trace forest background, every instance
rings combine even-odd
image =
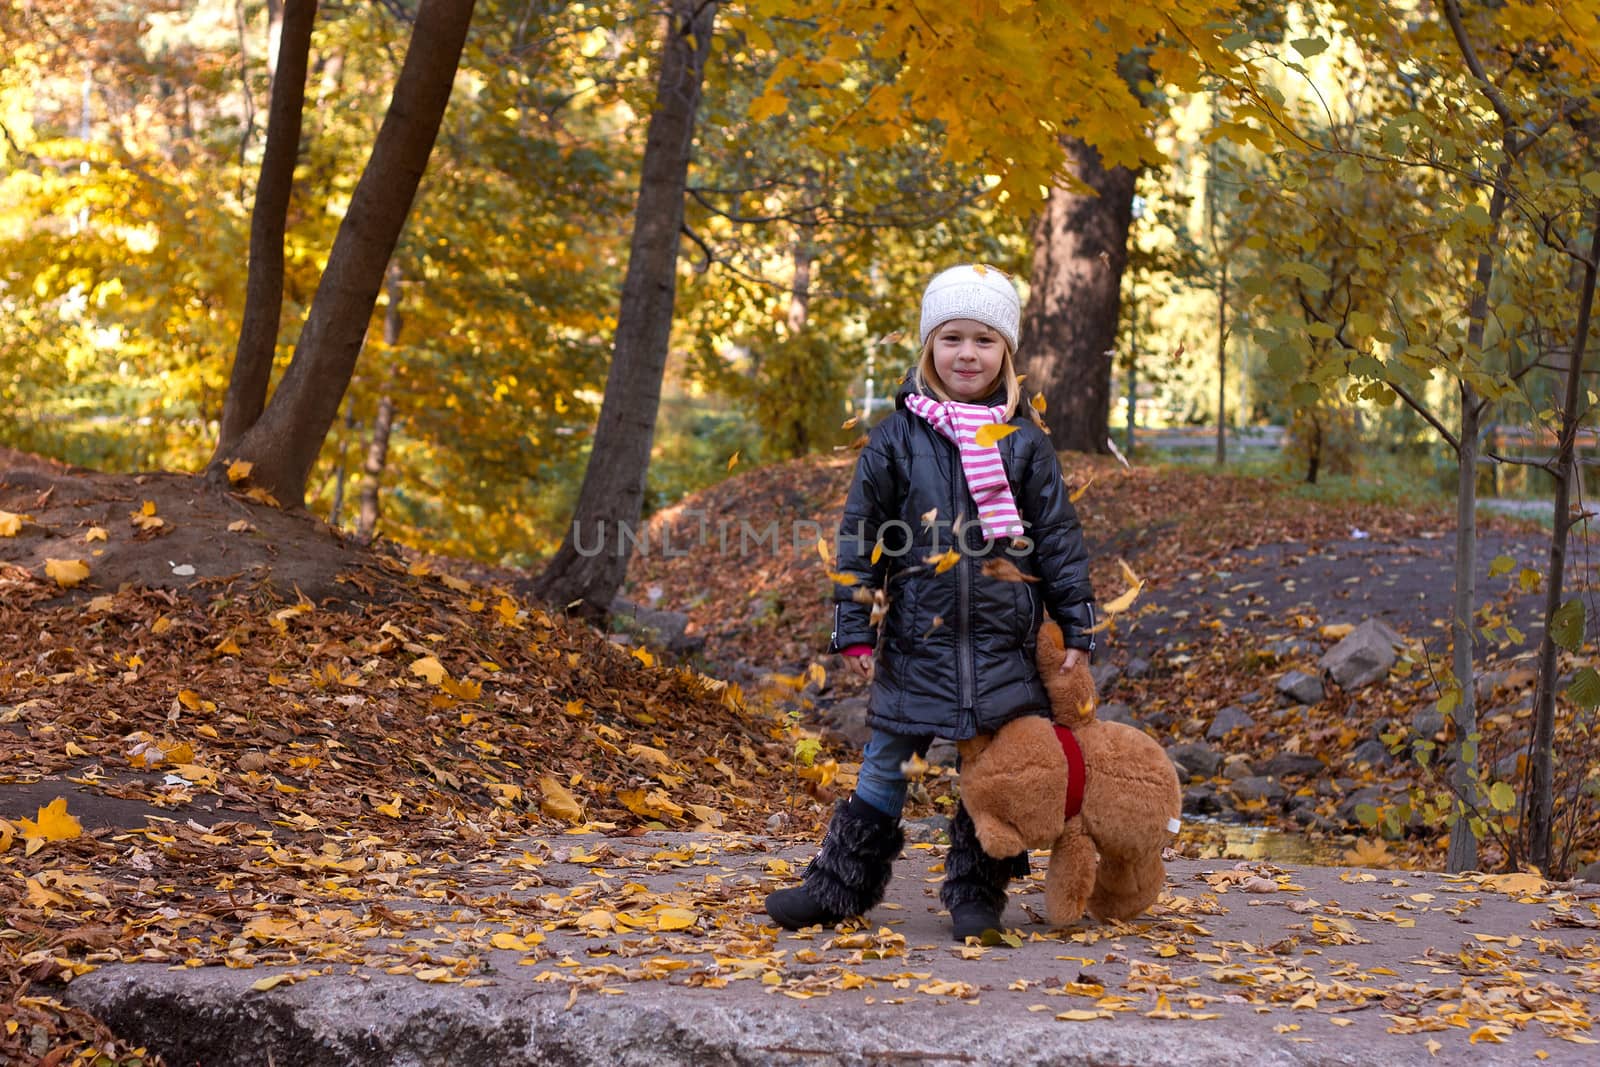
[[[547,600],[606,604],[622,569],[579,575],[568,535],[574,517],[632,522],[739,465],[847,448],[914,354],[909,339],[920,285],[942,265],[980,259],[1024,281],[1028,294],[1021,359],[1036,404],[1064,449],[1110,449],[1128,395],[1143,424],[1288,425],[1296,473],[1398,480],[1396,492],[1453,483],[1458,501],[1458,552],[1469,568],[1479,478],[1527,458],[1501,451],[1501,425],[1550,451],[1532,462],[1555,476],[1548,641],[1575,654],[1586,630],[1581,599],[1563,600],[1560,553],[1583,489],[1573,457],[1594,397],[1582,380],[1595,283],[1597,4],[1440,2],[1131,4],[1115,15],[1059,0],[974,2],[936,13],[876,1],[665,5],[435,1],[10,3],[0,20],[0,443],[112,472],[254,459],[262,496],[431,551],[536,568]],[[339,300],[383,185],[422,176],[414,201],[391,190],[383,215],[400,235],[366,247],[368,297]],[[281,382],[259,423],[229,408],[253,338]],[[410,156],[384,156],[392,120],[414,117],[408,92],[444,111],[433,136],[411,141]],[[251,328],[251,302],[262,291],[260,250],[280,243],[282,312]],[[1471,580],[1457,581],[1455,679],[1470,679]],[[1471,683],[1450,681],[1463,738],[1471,738]],[[1600,703],[1600,674],[1579,671],[1573,700]]]

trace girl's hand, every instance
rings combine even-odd
[[[865,678],[871,680],[873,673],[873,654],[869,652],[863,654],[847,657],[853,670]]]
[[[1087,662],[1089,656],[1083,650],[1075,648],[1066,648],[1059,673],[1069,673]]]

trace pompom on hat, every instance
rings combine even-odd
[[[922,297],[919,343],[926,344],[928,338],[941,324],[956,319],[967,319],[980,322],[994,329],[1004,337],[1013,353],[1018,345],[1021,308],[1017,292],[1006,274],[998,269],[979,264],[965,264],[945,270],[930,281]]]

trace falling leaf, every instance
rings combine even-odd
[[[908,781],[919,781],[926,776],[929,769],[928,760],[913,752],[910,757],[899,765],[903,777]]]
[[[0,537],[12,537],[17,535],[22,527],[23,516],[8,511],[0,510]]]
[[[982,573],[989,577],[1000,581],[1034,583],[1040,580],[1037,576],[1029,575],[1021,571],[1011,560],[997,556],[991,558],[985,562],[982,568]]]
[[[975,433],[974,439],[977,446],[983,448],[994,447],[998,441],[1017,431],[1018,427],[1013,424],[992,424],[979,427]]]
[[[740,451],[736,450],[732,455],[727,462],[726,470],[731,472],[739,461]]]
[[[1030,403],[1034,410],[1042,415],[1046,413],[1047,409],[1047,400],[1042,392],[1037,392],[1031,398]]]
[[[1081,487],[1069,493],[1069,500],[1075,504],[1081,500],[1095,480],[1095,476],[1091,476]]]
[[[923,562],[935,566],[935,574],[941,574],[955,566],[960,561],[960,554],[956,549],[952,548],[940,555],[927,557]]]
[[[18,821],[19,834],[25,841],[54,841],[69,840],[79,837],[82,832],[81,822],[67,811],[67,801],[65,797],[58,797],[39,809],[36,821],[21,817]]]
[[[859,421],[860,416],[853,415],[843,422],[841,425],[840,430],[848,430],[854,428]]]
[[[83,560],[47,558],[45,562],[45,574],[62,588],[74,588],[89,577],[90,570]]]
[[[230,484],[238,484],[248,479],[253,469],[253,461],[235,460],[230,462],[226,470],[227,476]]]
[[[1103,611],[1109,615],[1115,615],[1125,611],[1129,608],[1140,594],[1144,583],[1125,561],[1118,559],[1123,577],[1129,586],[1124,592],[1112,600],[1103,605]]]

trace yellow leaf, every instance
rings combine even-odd
[[[1047,402],[1043,392],[1034,394],[1030,401],[1032,407],[1041,414],[1047,413]]]
[[[1112,1018],[1111,1012],[1102,1010],[1072,1009],[1055,1014],[1054,1018],[1059,1021],[1090,1021],[1103,1018]]]
[[[262,486],[248,489],[244,495],[249,499],[276,508],[281,507],[280,503],[274,495]]]
[[[105,542],[108,540],[108,532],[105,528],[98,526],[93,526],[85,533],[84,540],[87,543],[98,541]],[[0,519],[0,526],[3,526],[3,519]]]
[[[1127,610],[1133,603],[1141,592],[1144,583],[1126,563],[1119,559],[1119,563],[1124,577],[1129,584],[1129,588],[1111,601],[1103,605],[1103,611],[1109,615],[1115,615]]]
[[[632,743],[626,750],[627,755],[669,770],[672,768],[672,759],[663,751],[656,748],[638,743]]]
[[[518,951],[525,947],[523,939],[517,935],[502,931],[493,935],[490,942],[495,948]]]
[[[686,929],[692,927],[698,920],[697,913],[688,909],[668,907],[662,910],[658,916],[657,929],[663,931],[669,931]]]
[[[155,620],[151,626],[151,633],[158,636],[164,633],[172,627],[172,620],[170,616],[162,615]]]
[[[870,557],[871,564],[876,565],[881,559],[883,552],[883,545],[881,540],[875,544]]]
[[[247,479],[253,470],[253,462],[241,460],[234,460],[229,463],[226,471],[230,484],[237,484]]]
[[[391,818],[399,818],[404,810],[400,793],[395,793],[393,798],[388,804],[374,804],[375,810],[380,813]]]
[[[197,693],[191,690],[185,689],[179,691],[177,698],[180,703],[186,708],[190,710],[198,710],[201,706],[202,700]]]
[[[11,537],[16,535],[20,532],[23,516],[0,509],[0,537]]]
[[[440,685],[449,675],[435,656],[424,656],[411,664],[410,670],[413,675],[420,677],[430,684]]]
[[[940,556],[928,557],[924,562],[935,565],[935,574],[941,574],[955,566],[960,561],[960,553],[953,548],[948,550]]]
[[[740,457],[740,451],[736,450],[729,459],[727,463],[727,470],[731,472],[738,462]]]
[[[827,576],[834,583],[842,586],[849,587],[857,584],[858,578],[853,574],[841,572],[833,572],[829,571]]]
[[[1496,1043],[1504,1043],[1501,1035],[1490,1027],[1486,1025],[1480,1027],[1469,1036],[1469,1044],[1475,1044],[1481,1041]]]
[[[45,562],[45,571],[47,576],[63,588],[73,588],[89,577],[89,569],[85,561],[48,558]]]
[[[610,930],[614,927],[616,918],[614,913],[605,909],[593,909],[579,916],[575,921],[576,926],[583,929]]]
[[[19,819],[20,836],[27,841],[37,840],[48,841],[70,840],[79,837],[83,830],[78,819],[67,812],[67,801],[65,797],[58,797],[47,805],[39,808],[37,820]]]
[[[11,823],[0,818],[0,853],[7,851],[13,842],[15,834],[15,829]]]
[[[229,524],[226,529],[230,532],[241,533],[253,532],[257,528],[246,519],[239,519]]]
[[[230,635],[221,642],[214,650],[219,654],[232,655],[236,655],[240,654],[242,650],[235,640],[233,636]]]
[[[1095,476],[1091,476],[1083,485],[1069,494],[1069,500],[1075,504],[1085,495],[1095,479]]]
[[[748,114],[751,121],[757,123],[763,122],[787,111],[789,107],[789,102],[786,96],[778,92],[768,90],[754,100],[749,106]]]
[[[633,657],[641,662],[644,666],[649,667],[654,666],[655,662],[653,655],[647,650],[643,648],[634,648],[631,653]]]
[[[455,591],[461,593],[467,593],[472,591],[472,584],[456,576],[448,574],[443,574],[439,576],[442,584]]]
[[[251,990],[265,992],[279,985],[292,980],[289,974],[280,973],[259,979],[251,985]]]
[[[986,448],[995,446],[998,441],[1015,432],[1019,428],[1013,424],[988,424],[978,428],[973,438],[978,447]]]
[[[540,810],[546,815],[576,824],[583,821],[584,815],[582,804],[570,791],[553,777],[546,775],[540,779],[539,785],[542,795]]]
[[[1347,636],[1354,629],[1354,625],[1349,623],[1327,624],[1322,626],[1319,631],[1320,635],[1326,639],[1339,640]]]

